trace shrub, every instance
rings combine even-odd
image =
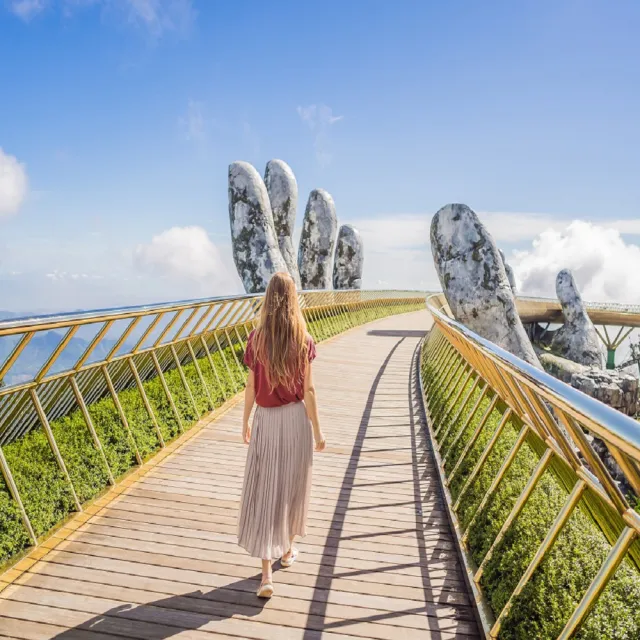
[[[46,437],[39,426],[12,443],[5,446],[3,450],[26,511],[36,536],[44,534],[75,509],[70,488],[54,457]],[[0,543],[1,547],[7,543]]]
[[[18,554],[30,545],[30,540],[26,530],[22,523],[19,510],[17,505],[12,499],[1,475],[0,476],[0,568],[12,557]]]
[[[93,498],[106,488],[108,484],[108,474],[101,455],[95,446],[88,428],[80,411],[76,410],[70,414],[52,422],[51,427],[59,449],[73,483],[78,499],[83,503]]]
[[[499,634],[500,640],[552,640],[558,636],[596,574],[610,549],[608,541],[580,502],[555,543],[520,595],[516,598]],[[551,468],[541,478],[522,511],[512,524],[486,564],[481,580],[481,585],[495,616],[499,615],[569,494]],[[618,570],[576,636],[582,640],[634,640],[640,637],[640,573],[627,559]],[[526,441],[490,500],[469,529],[468,544],[473,561],[481,563],[540,459]],[[478,475],[465,492],[457,512],[461,527],[464,531],[517,438],[520,426],[513,419],[505,427]],[[494,410],[450,486],[454,501],[501,420],[501,413]],[[486,405],[486,398],[448,457],[445,470],[450,473],[458,456],[475,429]],[[440,391],[437,380],[433,380],[428,396],[430,411],[436,415],[456,395],[457,390]],[[423,363],[424,380],[431,380],[433,371],[428,361]],[[448,414],[449,420],[455,415],[461,403],[460,399]],[[450,447],[453,438],[454,426],[445,440]],[[469,410],[473,403],[472,397],[466,406]],[[442,441],[446,427],[438,435]]]

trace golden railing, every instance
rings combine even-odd
[[[589,442],[592,435],[603,441],[635,493],[640,495],[640,426],[636,421],[561,382],[484,339],[452,319],[442,293],[429,297],[427,305],[436,323],[421,347],[421,382],[436,459],[468,583],[476,602],[480,621],[487,637],[498,637],[512,612],[526,608],[525,593],[536,571],[540,569],[578,508],[606,538],[608,553],[554,636],[566,640],[578,632],[622,562],[636,573],[640,564],[640,515],[633,509],[634,495],[625,495]],[[505,556],[497,556],[518,547],[516,525],[546,473],[564,491],[560,510],[546,515],[545,525],[521,573],[511,580],[507,596],[501,594],[491,601],[484,589],[484,574],[491,563],[500,564]],[[494,505],[492,501],[506,486],[506,476],[525,447],[535,456],[526,476],[518,479],[520,489],[507,505]],[[482,518],[493,537],[474,548],[469,536]],[[508,425],[514,432],[509,448],[503,448],[500,458],[493,457]],[[489,522],[488,509],[507,507],[499,522]],[[485,472],[491,459],[491,472]]]
[[[81,417],[111,486],[118,482],[118,474],[112,470],[92,414],[95,404],[106,398],[112,402],[114,420],[118,420],[138,465],[145,461],[121,401],[123,392],[135,390],[159,448],[165,448],[167,437],[160,411],[149,396],[149,381],[160,381],[166,409],[178,426],[176,437],[188,428],[184,420],[185,410],[196,420],[238,393],[244,386],[246,375],[242,359],[247,337],[255,324],[262,304],[262,297],[247,295],[49,316],[0,322],[0,341],[10,341],[8,355],[0,360],[0,431],[0,468],[8,493],[16,506],[31,544],[36,545],[51,531],[35,532],[30,514],[39,505],[25,504],[21,494],[28,489],[23,479],[22,492],[3,450],[38,429],[43,431],[58,469],[70,493],[75,511],[83,510],[83,500],[76,490],[69,465],[54,433],[69,416]],[[310,333],[318,342],[357,325],[391,314],[424,308],[425,293],[405,291],[312,291],[300,293],[300,300]],[[34,368],[32,347],[49,337],[50,351],[42,355]],[[181,384],[182,406],[169,384],[171,376]],[[28,372],[21,376],[11,375],[15,370]],[[26,359],[31,368],[20,368]],[[5,524],[0,521],[0,535]],[[0,566],[8,561],[0,558]]]

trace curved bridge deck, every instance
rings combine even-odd
[[[276,596],[265,604],[254,595],[259,580],[258,563],[235,545],[236,520],[246,449],[240,440],[241,404],[205,426],[107,504],[99,502],[93,513],[61,530],[62,541],[53,549],[41,546],[41,557],[0,594],[0,636],[25,639],[80,638],[89,640],[189,638],[314,639],[362,638],[414,640],[479,637],[449,525],[424,427],[416,371],[416,346],[431,322],[426,311],[392,317],[357,328],[320,346],[315,368],[324,429],[329,443],[326,453],[315,456],[313,491],[308,536],[299,543],[301,558],[291,569],[275,571]]]

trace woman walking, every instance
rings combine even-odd
[[[277,273],[272,276],[266,291],[258,325],[248,338],[244,360],[250,370],[245,393],[243,440],[249,447],[246,464],[238,527],[238,543],[253,556],[262,560],[262,581],[257,593],[259,597],[270,598],[273,594],[272,561],[280,557],[283,568],[295,563],[298,551],[293,545],[294,537],[306,535],[306,520],[310,495],[313,450],[322,451],[326,445],[320,426],[310,364],[316,356],[315,344],[306,331],[306,324],[299,306],[295,283],[289,274]],[[254,403],[258,404],[252,426],[248,422]]]

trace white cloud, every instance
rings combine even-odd
[[[327,166],[332,161],[332,155],[330,149],[329,131],[332,126],[343,119],[343,116],[334,116],[331,108],[322,104],[313,104],[305,107],[297,106],[297,112],[302,122],[306,124],[314,134],[314,147],[317,161],[322,166]]]
[[[620,220],[593,222],[569,220],[565,217],[536,214],[480,212],[479,216],[499,246],[504,249],[509,245],[530,240],[531,249],[511,253],[507,258],[515,270],[522,294],[555,297],[555,277],[562,268],[572,269],[585,300],[597,301],[640,302],[640,280],[636,275],[640,270],[640,247],[625,242],[620,234],[640,234],[640,220]],[[377,287],[381,281],[393,287],[422,288],[439,288],[430,248],[429,237],[432,213],[420,214],[399,214],[382,217],[349,221],[361,232],[365,249],[364,284],[369,287]]]
[[[131,24],[145,29],[153,36],[158,38],[166,33],[171,32],[181,35],[187,35],[194,23],[196,14],[191,0],[127,0],[123,1],[106,0],[111,4],[118,7],[125,12],[127,21]]]
[[[188,227],[174,227],[164,231],[153,237],[149,243],[138,245],[134,252],[134,264],[142,271],[156,275],[197,283],[213,282],[217,283],[229,276],[219,251],[203,228],[195,226]]]
[[[331,125],[343,119],[343,116],[334,116],[331,108],[322,104],[319,105],[313,104],[306,107],[298,106],[297,111],[302,121],[306,123],[312,130],[316,130],[325,126]]]
[[[429,234],[430,216],[424,215],[401,214],[390,217],[350,220],[340,220],[340,224],[348,222],[358,229],[363,241],[364,253],[363,286],[367,288],[424,289],[439,288],[429,245]]]
[[[11,0],[8,5],[9,10],[15,15],[26,22],[29,21],[44,10],[48,6],[49,2],[48,0]]]
[[[533,238],[545,231],[551,230],[560,231],[564,230],[571,221],[578,218],[570,218],[565,215],[557,215],[533,213],[501,212],[477,212],[481,220],[486,226],[497,243],[513,243]],[[590,220],[593,224],[616,230],[623,234],[640,235],[640,218],[632,219],[610,220],[606,219]]]
[[[4,216],[13,214],[17,212],[23,203],[26,197],[28,188],[28,181],[25,166],[21,163],[13,156],[6,154],[0,147],[0,218]]]
[[[234,265],[229,242],[214,246],[203,229],[188,227],[175,230],[170,229],[137,246],[122,245],[122,238],[94,237],[88,229],[82,238],[65,239],[34,235],[18,243],[0,234],[0,309],[19,312],[39,310],[52,311],[114,307],[139,304],[150,304],[190,298],[242,294],[242,286]],[[20,249],[29,245],[29,252]]]
[[[508,259],[514,270],[521,292],[526,295],[555,297],[555,277],[562,268],[571,269],[584,299],[590,301],[640,303],[640,246],[624,242],[618,229],[576,220],[567,225],[560,231],[552,229],[543,232],[535,238],[530,250],[514,252]]]
[[[192,0],[61,0],[58,4],[65,16],[70,17],[78,10],[95,6],[99,6],[103,12],[112,13],[131,26],[142,29],[154,38],[158,39],[169,32],[183,37],[190,32],[196,17],[196,12],[193,6]],[[52,4],[50,0],[9,0],[8,7],[11,12],[26,22],[41,13]]]
[[[186,114],[178,119],[178,123],[185,139],[192,142],[199,143],[203,143],[206,139],[208,135],[208,128],[206,119],[204,113],[204,104],[201,102],[189,100]]]

